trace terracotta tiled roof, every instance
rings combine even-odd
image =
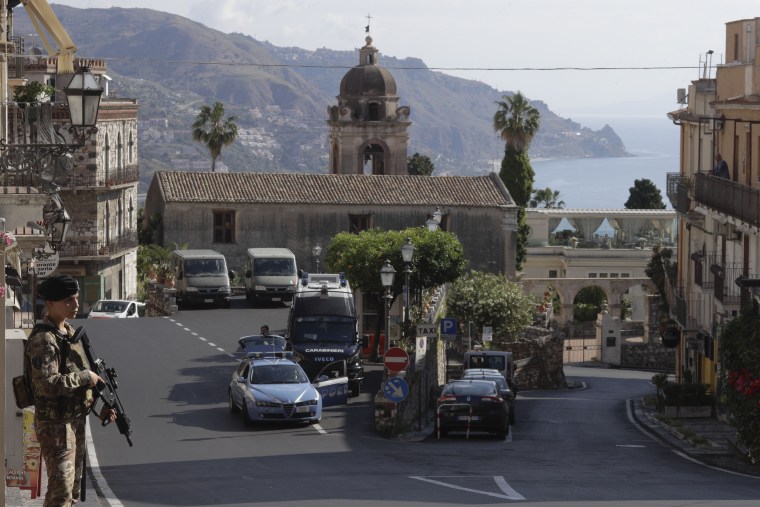
[[[271,203],[328,204],[366,204],[405,205],[409,204],[451,206],[461,205],[478,207],[509,206],[514,203],[495,172],[486,176],[470,177],[457,176],[447,177],[346,175],[274,173],[231,173],[167,172],[158,171],[154,176],[162,192],[165,202]]]

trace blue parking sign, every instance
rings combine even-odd
[[[457,323],[456,319],[452,318],[443,318],[440,322],[440,329],[441,335],[446,336],[456,336],[457,328]]]

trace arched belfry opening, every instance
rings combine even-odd
[[[383,147],[377,144],[370,144],[364,148],[362,156],[363,164],[360,174],[371,175],[384,175],[384,159],[385,155]]]
[[[337,106],[328,106],[328,123],[330,130],[330,173],[338,174],[408,175],[407,167],[408,135],[410,110],[408,106],[399,106],[399,97],[396,93],[396,81],[388,70],[378,65],[379,51],[373,45],[371,36],[366,36],[366,44],[360,49],[359,64],[348,71],[341,80]]]

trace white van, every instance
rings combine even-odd
[[[233,271],[228,271],[224,255],[212,250],[173,250],[172,255],[172,268],[176,278],[175,286],[177,293],[177,304],[180,308],[189,304],[209,304],[229,307],[231,294],[230,281],[234,276]]]
[[[288,302],[292,300],[298,284],[298,277],[295,254],[286,248],[249,248],[247,251],[245,271],[245,282],[246,298],[252,305],[261,302]]]
[[[512,352],[504,351],[489,351],[482,350],[478,351],[470,351],[465,353],[464,366],[464,370],[473,369],[494,369],[499,371],[506,380],[510,388],[515,392],[514,373],[514,362]]]

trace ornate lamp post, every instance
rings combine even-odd
[[[391,289],[393,285],[396,272],[389,260],[386,260],[380,271],[381,282],[383,287],[385,288],[386,310],[386,327],[385,332],[384,355],[389,348],[390,338],[390,316],[391,302],[393,297],[391,293]]]
[[[404,292],[404,338],[409,339],[410,331],[409,329],[411,320],[410,317],[410,286],[411,264],[415,248],[410,238],[407,238],[405,243],[401,248],[402,259],[404,263],[404,273],[405,277]]]
[[[97,132],[96,124],[99,106],[103,90],[91,72],[89,66],[81,66],[79,72],[74,74],[70,82],[63,90],[67,100],[71,123],[69,131],[81,146],[93,133]]]
[[[316,263],[316,273],[320,273],[320,254],[321,256],[322,248],[318,245],[320,244],[316,244],[312,249],[312,253]]]

